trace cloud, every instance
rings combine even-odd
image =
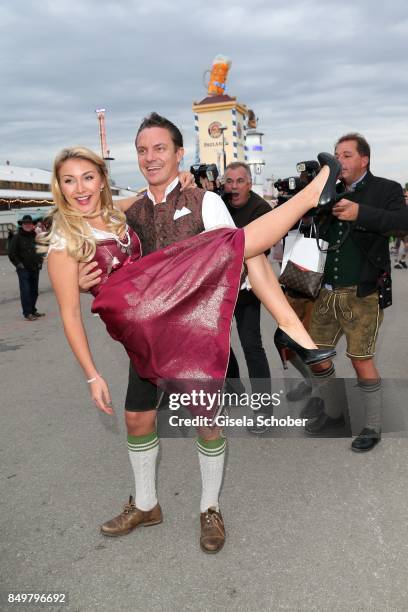
[[[0,135],[0,164],[7,159],[14,163],[50,168],[56,151],[63,146],[81,143],[99,150],[96,108],[105,106],[108,140],[113,157],[112,173],[119,184],[141,186],[142,179],[136,168],[133,141],[138,124],[152,109],[166,115],[181,127],[185,137],[188,167],[194,156],[193,102],[206,96],[202,77],[217,53],[226,53],[233,61],[227,84],[228,93],[255,110],[264,137],[266,166],[265,175],[285,176],[294,173],[296,161],[313,158],[319,150],[330,150],[338,136],[350,130],[362,131],[373,146],[373,170],[402,182],[408,179],[405,164],[408,137],[404,127],[408,86],[404,77],[407,70],[406,40],[408,25],[404,1],[394,0],[392,7],[363,0],[359,3],[316,0],[287,2],[259,0],[252,2],[186,2],[120,0],[114,3],[85,0],[79,3],[66,0],[52,1],[18,0],[0,8],[0,65],[3,89]]]

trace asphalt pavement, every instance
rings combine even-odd
[[[33,604],[6,603],[7,593],[65,593],[68,603],[49,606],[52,610],[87,611],[293,611],[404,611],[408,609],[407,443],[407,324],[408,269],[394,271],[394,306],[386,311],[378,342],[377,363],[384,381],[385,401],[384,437],[370,454],[351,453],[349,437],[309,439],[299,427],[275,436],[232,435],[229,440],[221,503],[228,539],[219,555],[205,555],[199,549],[199,513],[200,481],[198,460],[193,438],[162,438],[158,470],[158,493],[164,516],[162,525],[138,529],[122,538],[107,538],[99,533],[99,524],[119,513],[134,487],[127,451],[122,407],[126,390],[128,362],[124,349],[108,337],[99,318],[90,315],[90,296],[82,296],[84,319],[98,367],[109,383],[118,417],[105,419],[91,404],[86,383],[65,341],[55,299],[45,269],[41,274],[39,309],[48,314],[35,322],[26,322],[21,316],[16,273],[6,257],[0,257],[0,376],[1,384],[0,443],[0,610],[29,609]],[[281,392],[293,385],[296,372],[289,370],[284,377],[272,341],[275,323],[263,312],[262,330],[274,377],[273,391]],[[340,343],[336,360],[337,375],[347,378],[350,400],[356,392],[352,371]],[[232,344],[245,376],[242,353],[234,330]],[[289,407],[295,418],[303,404],[299,401]]]

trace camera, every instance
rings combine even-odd
[[[279,191],[291,196],[295,195],[298,192],[302,189],[304,185],[300,178],[301,177],[290,177],[283,179],[279,179],[274,183],[274,187]]]
[[[307,183],[311,182],[316,176],[320,170],[320,163],[315,160],[309,160],[311,161],[300,162],[296,164],[296,169],[301,175],[304,174],[307,176]]]
[[[195,164],[190,167],[190,171],[193,175],[197,186],[203,188],[200,179],[202,178],[206,179],[212,183],[215,191],[217,187],[216,185],[216,181],[219,175],[218,169],[216,164]]]
[[[278,205],[288,200],[303,189],[305,186],[313,180],[320,170],[320,164],[314,160],[310,160],[297,163],[296,168],[297,172],[299,172],[299,176],[294,176],[283,179],[278,179],[274,184],[274,186],[280,193],[278,197]]]
[[[230,193],[225,193],[223,184],[220,186],[217,181],[219,174],[218,169],[216,164],[195,164],[190,167],[190,171],[193,175],[195,180],[196,185],[200,188],[203,188],[200,178],[206,179],[212,183],[212,191],[221,197],[226,205],[231,204],[232,194]]]

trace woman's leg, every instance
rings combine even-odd
[[[294,340],[303,347],[309,349],[313,349],[317,348],[311,338],[287,300],[275,275],[269,263],[264,255],[250,258],[246,263],[248,270],[248,277],[254,292],[276,321],[278,326]]]
[[[263,253],[277,243],[309,210],[317,205],[321,193],[326,183],[329,176],[329,168],[325,165],[316,178],[310,183],[300,192],[294,196],[287,202],[275,209],[252,222],[244,228],[245,236],[245,258],[253,257]]]

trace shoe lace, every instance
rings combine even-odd
[[[223,533],[224,529],[223,530],[222,520],[219,513],[215,510],[209,509],[205,512],[204,518],[206,527],[214,526],[215,527],[221,532],[219,533]]]
[[[125,505],[123,510],[123,514],[129,514],[132,510],[136,509],[135,505],[133,501],[133,497],[131,494],[129,497],[129,502],[126,504]]]

